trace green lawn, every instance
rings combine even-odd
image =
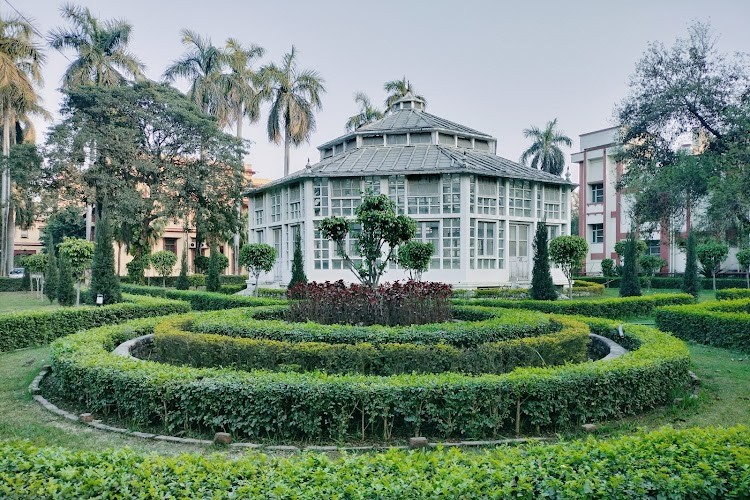
[[[50,310],[59,307],[56,302],[52,305],[45,296],[41,299],[37,298],[36,293],[26,292],[0,292],[0,313],[16,312],[23,311],[42,309]]]

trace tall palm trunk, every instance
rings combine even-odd
[[[284,175],[285,177],[289,175],[290,150],[291,134],[289,130],[289,121],[287,118],[285,125],[285,131],[284,154]]]
[[[233,266],[232,264],[233,274],[239,274],[239,255],[240,237],[239,228],[234,232],[233,243]],[[238,111],[236,130],[236,135],[238,140],[242,141],[242,118],[243,114],[242,105]],[[240,198],[237,203],[238,220],[241,220],[241,215],[242,199]],[[240,151],[240,163],[243,163],[242,153]]]
[[[0,276],[6,276],[10,273],[13,263],[12,252],[13,254],[13,241],[10,239],[12,234],[10,228],[11,216],[10,218],[11,208],[10,187],[11,181],[8,161],[10,145],[10,110],[4,106],[2,111],[3,117],[3,128],[2,151],[5,162],[2,171],[2,180],[0,188],[0,202],[2,206],[2,244],[0,248],[2,255],[0,255]]]

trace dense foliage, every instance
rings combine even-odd
[[[687,240],[686,253],[686,259],[685,270],[683,274],[680,288],[684,292],[697,297],[702,288],[702,284],[698,272],[696,244],[695,234],[691,232]],[[716,281],[714,276],[713,282],[714,290],[716,286]]]
[[[61,253],[59,261],[60,262],[58,276],[59,276],[56,289],[56,299],[60,305],[68,307],[76,304],[76,290],[74,287],[74,280],[70,258],[65,254]]]
[[[103,304],[111,304],[119,302],[122,299],[119,278],[115,273],[115,266],[112,229],[108,217],[103,217],[97,222],[95,236],[96,238],[91,273],[91,280],[89,292],[94,299],[100,293],[103,298]]]
[[[707,302],[690,306],[681,306],[661,307],[656,309],[656,324],[661,330],[670,332],[680,338],[718,347],[741,350],[750,353],[750,298],[738,300],[728,300],[717,302]]]
[[[729,250],[728,246],[724,243],[713,241],[709,241],[697,246],[696,251],[698,259],[701,264],[704,275],[710,276],[715,284],[716,276],[721,269],[721,265],[728,255]],[[714,283],[713,288],[714,292],[717,288]]]
[[[208,266],[208,270],[206,278],[206,290],[209,292],[219,292],[221,285],[220,276],[229,264],[228,258],[220,252],[217,246],[212,245],[210,251]]]
[[[569,295],[572,299],[572,275],[579,270],[582,265],[588,251],[588,246],[585,239],[578,236],[560,236],[550,241],[549,250],[550,259],[559,266],[568,280],[569,290]]]
[[[750,248],[746,248],[739,251],[736,256],[740,269],[745,271],[746,277],[746,284],[748,289],[750,289]]]
[[[47,266],[45,271],[44,282],[45,282],[44,289],[45,296],[48,298],[51,303],[57,299],[57,295],[59,283],[59,272],[57,260],[55,254],[53,241],[51,239],[47,244],[46,250],[48,258]]]
[[[304,270],[304,265],[302,251],[301,237],[297,235],[294,242],[294,250],[291,273],[291,278],[287,288],[291,288],[300,283],[307,283],[307,277]]]
[[[640,282],[638,275],[638,253],[636,240],[632,232],[626,241],[623,258],[624,260],[622,272],[622,278],[620,284],[620,289],[619,293],[621,297],[641,296]]]
[[[450,319],[450,309],[451,287],[442,283],[409,281],[402,283],[398,281],[374,287],[356,284],[347,285],[342,281],[333,282],[298,284],[289,291],[290,296],[300,299],[290,304],[289,321],[313,321],[325,324],[335,323],[373,325],[404,325],[442,322]]]
[[[192,309],[197,311],[204,310],[215,310],[278,304],[286,303],[286,301],[276,300],[268,298],[259,298],[234,295],[230,295],[214,292],[209,292],[182,290],[174,290],[158,287],[152,287],[136,285],[124,284],[122,288],[124,292],[139,295],[145,295],[189,302]]]
[[[678,276],[674,277],[662,277],[658,276],[651,279],[651,287],[654,289],[680,289],[682,282],[682,277]],[[729,288],[745,287],[745,279],[741,278],[716,278],[717,290]],[[611,286],[619,286],[620,277],[610,278],[599,276],[581,276],[575,280],[579,279],[602,284],[609,282]],[[702,285],[711,285],[711,278],[698,279]],[[646,286],[646,276],[640,278],[642,286]]]
[[[398,252],[398,263],[400,267],[409,271],[410,279],[421,281],[422,274],[428,270],[435,249],[433,243],[426,243],[418,241],[408,241],[399,247]]]
[[[750,289],[744,288],[728,288],[721,290],[717,290],[716,295],[716,300],[733,300],[746,298],[750,298]]]
[[[277,257],[275,248],[267,244],[259,243],[247,244],[242,247],[240,255],[240,264],[248,269],[250,275],[255,278],[255,293],[257,296],[258,290],[258,282],[261,272],[271,272],[276,261]]]
[[[547,226],[543,223],[538,223],[533,243],[534,257],[534,261],[532,275],[532,281],[530,293],[532,299],[539,300],[557,300],[557,295],[550,271]]]
[[[190,286],[190,280],[188,276],[188,265],[187,256],[188,252],[185,250],[183,250],[181,258],[180,272],[178,278],[175,282],[175,288],[179,290],[188,290]],[[166,285],[165,280],[162,285]]]
[[[26,442],[7,442],[0,444],[0,495],[12,498],[32,497],[103,498],[126,496],[137,498],[248,498],[268,496],[269,492],[280,498],[316,499],[341,497],[356,499],[387,498],[580,498],[744,498],[750,496],[750,430],[739,427],[730,429],[720,428],[663,429],[647,433],[601,440],[591,438],[562,443],[499,447],[481,452],[446,447],[429,453],[399,450],[375,454],[344,453],[336,456],[308,453],[285,456],[270,456],[254,452],[230,459],[220,455],[170,455],[144,454],[129,450],[95,451],[73,451],[60,448],[41,448]]]
[[[174,252],[167,250],[161,250],[163,251],[158,251],[150,255],[149,259],[149,263],[163,279],[162,286],[166,286],[165,279],[168,276],[172,274],[177,258]]]
[[[85,306],[79,308],[32,311],[0,314],[0,329],[3,333],[0,337],[0,352],[32,346],[45,345],[57,338],[85,329],[103,325],[119,323],[136,318],[156,316],[185,312],[189,310],[189,306],[178,301],[139,297],[128,297],[126,302],[99,307]]]

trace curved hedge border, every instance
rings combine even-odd
[[[651,289],[680,289],[682,284],[682,277],[663,277],[657,276],[651,279]],[[608,283],[609,288],[618,288],[621,281],[621,277],[587,276],[573,277],[574,280],[585,280],[591,282],[604,284]],[[746,282],[745,278],[717,278],[716,283],[717,289],[733,288],[746,286]],[[704,290],[711,290],[713,284],[711,278],[701,278],[702,285]],[[642,288],[647,286],[647,278],[643,276],[639,277]]]
[[[169,433],[197,429],[205,431],[225,430],[243,437],[280,439],[339,440],[352,437],[437,436],[493,437],[510,430],[549,430],[580,423],[638,413],[670,400],[672,392],[688,380],[689,354],[683,342],[649,327],[628,325],[623,345],[636,350],[606,363],[586,363],[553,368],[522,368],[505,375],[415,374],[386,377],[313,373],[244,372],[226,369],[203,369],[172,366],[118,357],[108,352],[115,343],[153,332],[153,326],[162,320],[149,319],[91,330],[58,340],[52,345],[53,389],[58,396],[81,403],[90,412],[112,411],[136,424],[161,426]],[[611,338],[616,337],[615,323],[594,319],[586,319],[593,332]]]
[[[730,300],[745,299],[750,298],[750,289],[746,288],[728,288],[730,289],[717,290],[716,295],[716,300]]]
[[[0,496],[12,498],[120,498],[252,498],[263,497],[311,499],[330,498],[604,498],[747,498],[750,494],[750,429],[736,428],[698,428],[683,430],[662,429],[648,433],[603,440],[591,438],[556,444],[501,447],[484,452],[442,449],[427,453],[397,450],[374,454],[345,454],[335,457],[309,452],[286,457],[250,452],[235,460],[219,455],[184,454],[177,456],[138,453],[132,450],[76,451],[60,448],[39,448],[27,442],[0,442]]]
[[[461,305],[473,305],[491,307],[528,309],[549,313],[572,315],[577,315],[615,319],[636,316],[652,315],[654,308],[661,306],[680,304],[691,304],[696,301],[691,295],[682,293],[674,294],[657,294],[648,296],[616,298],[548,301],[488,299],[454,299],[454,304]]]
[[[283,321],[258,321],[257,314],[270,313],[270,309],[247,309],[203,314],[195,318],[189,329],[194,332],[256,339],[298,342],[322,342],[342,344],[351,344],[366,342],[377,344],[388,343],[411,343],[427,345],[443,343],[464,348],[488,342],[494,342],[523,337],[535,337],[560,330],[559,323],[551,322],[549,317],[538,312],[502,310],[478,307],[455,307],[454,315],[469,322],[450,322],[398,327],[341,325],[337,324],[327,325],[316,323],[291,323]]]
[[[160,316],[187,312],[191,309],[188,304],[178,301],[147,297],[125,296],[125,302],[98,307],[94,306],[83,306],[79,307],[0,314],[0,352],[8,351],[31,346],[44,345],[59,337],[98,326],[119,323],[137,318]]]
[[[690,306],[681,306],[661,307],[656,309],[656,324],[659,329],[670,332],[683,339],[718,347],[740,350],[744,352],[750,352],[750,299],[707,302]]]
[[[146,286],[123,284],[121,286],[123,291],[132,294],[159,297],[189,302],[192,309],[198,311],[219,310],[246,307],[267,306],[287,303],[287,300],[282,300],[266,298],[258,298],[250,296],[231,295],[215,292],[192,291]]]
[[[393,342],[382,343],[360,342],[355,343],[311,342],[294,339],[284,341],[253,338],[239,338],[223,335],[195,333],[188,330],[193,317],[184,317],[166,320],[154,327],[154,346],[155,360],[172,364],[199,367],[230,367],[241,370],[304,371],[322,370],[327,373],[354,373],[386,376],[404,373],[430,373],[455,372],[476,374],[487,373],[507,373],[521,366],[555,366],[567,363],[579,363],[588,359],[589,329],[584,323],[561,317],[555,320],[563,328],[559,332],[538,336],[471,344],[464,348],[441,342],[436,344]],[[262,330],[267,322],[257,321],[257,329]],[[465,326],[470,332],[474,326],[470,323]]]

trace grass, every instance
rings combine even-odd
[[[46,297],[38,298],[35,293],[27,292],[2,292],[0,295],[0,313],[16,312],[42,309],[47,310],[55,309],[60,307],[55,301],[52,305]]]

